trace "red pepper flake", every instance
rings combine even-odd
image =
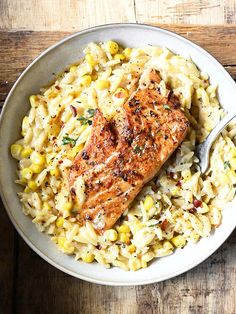
[[[180,179],[176,184],[176,186],[180,186],[181,188],[182,184],[182,181]]]
[[[70,108],[72,112],[72,114],[75,118],[77,116],[77,112],[76,108],[72,105],[70,105]]]
[[[125,94],[122,92],[117,92],[115,95],[116,98],[120,99],[121,98],[125,98]]]
[[[60,90],[60,87],[57,85],[54,87],[58,90]]]
[[[189,213],[194,214],[197,212],[196,208],[192,207],[194,208],[189,209]]]
[[[163,222],[162,220],[161,226],[160,226],[163,231],[165,231],[169,223],[167,219],[166,218]]]
[[[202,201],[200,200],[195,199],[193,202],[193,204],[195,208],[202,207]]]
[[[59,160],[58,163],[61,164],[63,163],[63,160]]]
[[[174,179],[174,172],[170,172],[172,171],[168,172],[167,171],[167,175],[171,178]]]

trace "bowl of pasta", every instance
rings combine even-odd
[[[209,53],[190,41],[174,33],[152,26],[137,24],[113,24],[96,27],[73,34],[46,50],[22,73],[7,97],[1,117],[0,134],[0,179],[1,195],[8,214],[17,231],[34,251],[52,265],[75,277],[95,283],[110,285],[137,285],[158,282],[178,275],[196,266],[212,254],[227,238],[234,229],[236,224],[235,197],[236,171],[236,125],[232,122],[218,137],[211,150],[209,168],[205,174],[201,173],[195,150],[197,144],[203,142],[213,128],[227,112],[234,108],[230,96],[236,93],[236,85],[228,73]]]

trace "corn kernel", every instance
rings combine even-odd
[[[130,253],[134,253],[136,250],[136,246],[134,244],[130,244],[128,247],[128,252]]]
[[[168,241],[166,239],[163,243],[163,248],[166,250],[172,250],[173,249],[173,245]]]
[[[43,205],[43,209],[48,211],[51,210],[51,207],[49,203],[48,202],[44,202]]]
[[[125,48],[123,52],[124,56],[125,54],[126,59],[129,59],[131,54],[132,50],[131,48]]]
[[[21,153],[21,157],[24,158],[28,158],[31,154],[33,150],[29,147],[27,147],[23,149]]]
[[[35,191],[37,188],[38,187],[35,181],[31,180],[28,182],[28,186],[31,190]]]
[[[104,234],[106,239],[108,239],[108,241],[116,241],[118,237],[117,231],[113,229],[110,229],[106,231],[105,232]]]
[[[63,204],[63,210],[68,211],[70,211],[71,210],[73,206],[72,202],[67,202]]]
[[[117,53],[119,49],[119,46],[116,42],[112,41],[107,41],[105,44],[105,48],[109,53],[113,55]]]
[[[233,170],[236,170],[236,157],[233,157],[230,161],[230,165]]]
[[[114,59],[117,60],[124,60],[125,59],[125,55],[121,54],[115,54]]]
[[[89,86],[92,80],[91,76],[89,75],[84,75],[81,79],[81,84],[86,87],[87,86]]]
[[[141,260],[141,266],[142,268],[146,268],[147,266],[147,262],[143,260]]]
[[[128,225],[122,225],[117,227],[117,231],[120,233],[123,233],[130,232],[130,229]]]
[[[115,93],[114,96],[119,99],[122,98],[127,98],[128,96],[129,95],[127,90],[123,88],[118,88]]]
[[[35,151],[33,151],[30,157],[31,162],[34,164],[39,165],[43,165],[45,162],[45,156]]]
[[[25,168],[21,170],[21,176],[23,180],[30,180],[32,177],[33,173],[31,169],[29,168]]]
[[[59,228],[63,226],[64,222],[64,218],[63,217],[59,217],[56,221],[56,226]]]
[[[27,131],[29,127],[29,118],[30,117],[26,116],[23,118],[22,125],[22,133],[21,131],[22,136],[25,136]]]
[[[177,187],[172,188],[171,190],[171,194],[174,196],[176,196],[180,191],[179,187],[175,186]]]
[[[131,258],[133,259],[130,259],[128,263],[129,265],[130,270],[136,271],[137,270],[141,268],[141,261],[140,263],[139,259],[135,258]]]
[[[125,243],[128,244],[130,243],[130,234],[128,233],[120,233],[119,235],[119,239],[120,241]]]
[[[32,191],[31,190],[27,185],[24,190],[24,193],[28,193]]]
[[[96,84],[97,89],[101,90],[109,88],[110,84],[111,83],[107,80],[101,80],[101,79],[97,81]]]
[[[78,67],[74,65],[70,67],[69,71],[73,73],[76,72],[77,68]]]
[[[93,262],[95,257],[94,254],[90,253],[84,253],[86,254],[81,254],[81,259],[82,257],[83,262],[88,263],[92,263]]]
[[[231,158],[232,157],[236,157],[236,147],[235,147],[231,149],[229,154]]]
[[[184,180],[188,180],[191,176],[191,171],[188,169],[184,170],[181,172],[181,173]]]
[[[57,241],[58,243],[59,248],[63,251],[68,254],[70,254],[74,252],[74,247],[70,245],[65,237],[59,237]]]
[[[144,208],[147,212],[148,211],[154,206],[154,202],[153,198],[149,195],[148,194],[145,198],[144,202],[143,206],[144,204]]]
[[[85,59],[88,63],[89,65],[93,67],[96,63],[93,56],[89,53],[85,55]]]
[[[84,145],[85,144],[81,144],[77,146],[74,146],[71,150],[67,152],[67,157],[70,158],[74,158],[77,154],[79,152],[83,149]]]
[[[29,98],[30,103],[32,108],[35,108],[37,105],[37,101],[38,99],[36,95],[31,95]]]
[[[56,167],[52,169],[51,168],[50,173],[51,175],[57,177],[60,175],[60,171],[58,167]]]
[[[54,152],[46,154],[46,160],[47,164],[50,164],[54,158],[55,158],[57,154]]]
[[[174,245],[175,247],[180,248],[184,247],[186,243],[186,239],[181,235],[178,235],[171,239],[171,241]]]
[[[21,153],[23,149],[22,145],[16,144],[12,144],[10,149],[12,157],[16,159],[20,159]]]
[[[30,166],[30,168],[33,172],[34,173],[38,174],[45,168],[41,165],[33,164]]]

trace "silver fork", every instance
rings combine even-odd
[[[212,144],[213,144],[217,137],[224,128],[229,124],[232,119],[236,117],[236,113],[235,111],[233,112],[229,112],[215,127],[210,133],[204,142],[200,144],[197,146],[195,151],[196,155],[199,159],[199,164],[202,173],[205,173],[208,168],[209,162],[209,155]]]

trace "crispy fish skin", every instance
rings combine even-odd
[[[78,217],[82,222],[91,221],[99,233],[103,233],[107,229],[111,228],[129,206],[145,184],[155,176],[165,162],[184,139],[189,129],[189,122],[180,108],[180,104],[177,97],[170,91],[166,97],[162,96],[156,83],[160,83],[160,78],[156,71],[151,70],[148,77],[148,81],[144,81],[133,95],[117,113],[112,121],[108,122],[103,116],[101,112],[97,109],[94,117],[91,136],[84,150],[76,156],[69,175],[69,184],[74,198],[76,199],[74,185],[78,177],[82,176],[85,183],[86,198]]]

